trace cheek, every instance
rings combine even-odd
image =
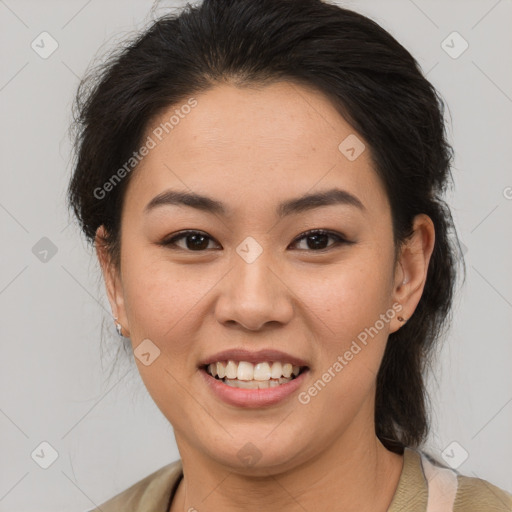
[[[309,277],[303,276],[300,286],[300,297],[305,306],[315,314],[311,317],[315,319],[319,325],[323,325],[322,332],[335,348],[340,344],[345,344],[350,340],[356,338],[358,334],[366,328],[372,326],[389,307],[389,301],[391,290],[390,285],[389,266],[382,259],[371,254],[365,255],[361,252],[358,256],[337,265],[332,265],[309,274]]]
[[[311,277],[303,283],[300,294],[304,301],[305,308],[312,323],[310,330],[314,335],[319,355],[312,386],[303,398],[314,402],[313,408],[339,408],[343,403],[340,419],[351,417],[360,405],[372,395],[378,370],[383,356],[389,332],[390,321],[394,315],[394,311],[389,308],[390,286],[389,268],[391,260],[383,262],[382,251],[379,256],[373,251],[361,251],[357,257],[325,270],[326,275],[321,278]]]
[[[187,350],[193,342],[194,332],[187,333],[191,325],[199,326],[197,315],[201,314],[203,301],[208,293],[220,279],[220,273],[197,265],[177,265],[161,257],[156,257],[148,252],[145,256],[142,252],[138,257],[133,253],[126,261],[123,276],[125,302],[132,338],[139,340],[146,338],[153,340],[161,347],[175,355]],[[196,314],[196,321],[191,320]]]
[[[179,423],[179,412],[186,408],[187,401],[181,383],[192,377],[195,371],[196,349],[204,307],[205,296],[219,280],[218,272],[200,270],[198,266],[184,266],[174,265],[161,257],[155,258],[149,251],[145,256],[141,253],[137,256],[133,251],[127,260],[123,272],[124,293],[126,310],[131,332],[132,347],[135,353],[138,345],[145,339],[151,340],[160,350],[159,355],[148,367],[135,358],[142,379],[151,396],[164,415],[174,422]],[[174,406],[169,409],[169,403]]]

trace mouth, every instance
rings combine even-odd
[[[278,387],[288,383],[294,380],[310,369],[306,366],[300,366],[284,361],[263,361],[255,363],[245,361],[225,360],[202,365],[201,364],[200,369],[212,377],[228,386],[235,388],[248,389],[264,389]]]

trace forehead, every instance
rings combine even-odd
[[[182,108],[188,101],[172,106],[151,122],[147,129],[145,139],[150,136],[156,143],[138,166],[127,193],[133,195],[146,202],[167,187],[206,193],[221,199],[229,194],[234,198],[248,197],[254,192],[283,197],[301,195],[316,187],[341,186],[358,195],[364,201],[386,200],[368,151],[364,150],[356,159],[347,158],[345,140],[359,144],[355,149],[360,153],[363,141],[324,95],[310,88],[288,82],[279,82],[259,87],[237,87],[233,85],[220,85],[194,97],[196,104],[193,108]]]

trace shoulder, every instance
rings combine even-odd
[[[462,475],[452,469],[445,466],[435,459],[419,450],[406,447],[404,451],[404,458],[403,467],[395,494],[387,512],[403,512],[404,510],[418,512],[431,511],[474,512],[512,512],[512,495],[484,480]]]
[[[437,505],[443,505],[446,509],[455,512],[512,512],[512,495],[482,479],[465,476],[442,464],[423,452],[420,456],[422,468],[428,486],[428,502]],[[447,508],[448,503],[454,504]]]
[[[182,475],[182,464],[180,459],[162,467],[100,505],[96,508],[86,511],[89,512],[117,512],[121,510],[124,512],[166,512],[168,504]]]
[[[459,475],[457,479],[458,485],[456,497],[454,505],[454,512],[512,512],[512,495],[505,491],[484,480],[477,478]]]

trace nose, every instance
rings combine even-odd
[[[262,253],[255,261],[249,263],[236,254],[234,258],[234,268],[227,274],[223,280],[224,285],[216,304],[215,313],[218,321],[228,326],[236,324],[248,330],[256,331],[262,329],[268,324],[287,324],[292,318],[294,313],[293,300],[293,295],[277,269]]]

